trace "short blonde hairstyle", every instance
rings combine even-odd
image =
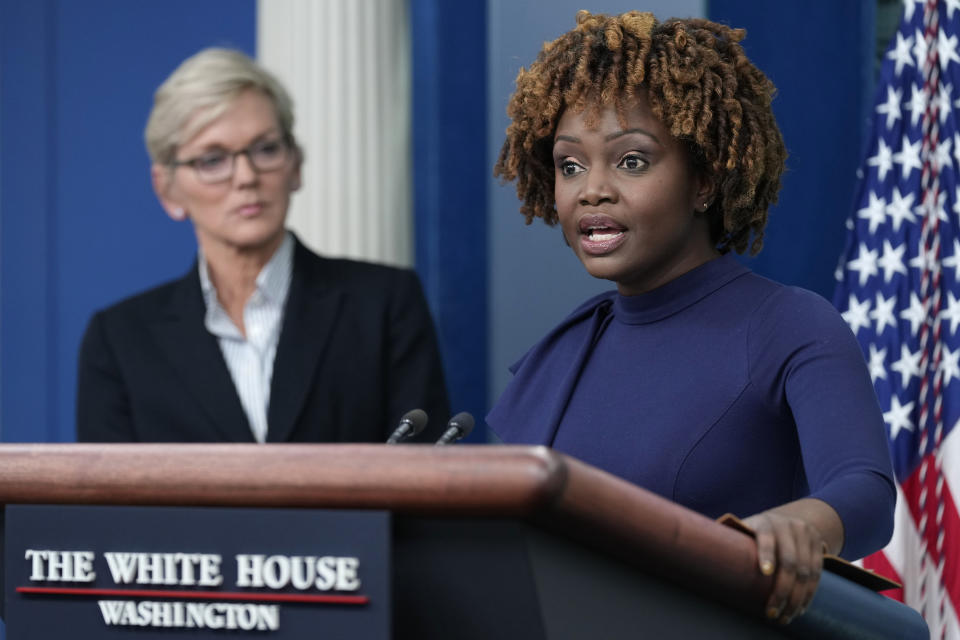
[[[292,146],[297,147],[293,134],[294,117],[292,100],[286,90],[274,76],[241,51],[222,48],[206,48],[186,59],[160,86],[155,93],[153,106],[145,128],[145,143],[153,164],[172,165],[179,147],[223,114],[240,94],[250,89],[262,92],[273,104],[282,133]]]

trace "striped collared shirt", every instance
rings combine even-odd
[[[267,418],[274,361],[283,319],[283,312],[292,276],[293,238],[288,232],[281,245],[257,276],[256,289],[245,305],[243,314],[246,339],[232,321],[218,299],[216,290],[209,276],[207,263],[201,250],[199,258],[199,273],[206,309],[205,326],[217,339],[250,425],[254,437],[257,442],[265,442],[268,428]]]

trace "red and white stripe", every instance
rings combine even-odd
[[[923,118],[921,191],[925,214],[922,226],[920,250],[924,256],[920,293],[927,319],[920,329],[921,369],[924,373],[918,396],[921,464],[899,488],[894,536],[886,549],[865,559],[864,566],[898,579],[905,587],[891,595],[920,611],[928,623],[932,638],[960,638],[956,612],[960,609],[956,552],[944,540],[960,540],[960,522],[951,492],[952,480],[948,471],[959,464],[958,436],[943,437],[941,354],[943,349],[941,329],[941,266],[939,220],[936,210],[939,188],[938,165],[932,160],[939,141],[939,103],[936,97],[939,84],[939,64],[937,42],[939,32],[937,0],[926,0],[924,7],[924,34],[927,56],[923,66],[926,107]]]
[[[935,491],[935,482],[931,474],[921,483],[920,467],[898,489],[893,538],[884,550],[862,560],[865,567],[892,578],[904,585],[902,590],[886,592],[886,594],[923,612],[933,638],[960,639],[960,627],[956,613],[960,608],[960,563],[955,549],[948,545],[943,546],[938,554],[936,544],[924,539],[920,529],[919,496],[924,487],[929,492]],[[951,488],[960,486],[960,437],[958,424],[942,442],[939,449],[940,456],[942,512],[940,532],[946,540],[960,540],[960,518]],[[943,594],[935,606],[931,606],[927,594]],[[920,569],[925,566],[936,569],[923,574]]]

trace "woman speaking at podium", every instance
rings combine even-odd
[[[421,437],[435,439],[449,412],[433,325],[416,275],[412,271],[352,261],[319,258],[284,228],[291,194],[300,187],[302,154],[293,135],[293,103],[275,78],[241,52],[209,48],[184,61],[158,89],[145,131],[154,189],[165,212],[176,221],[190,221],[197,236],[198,258],[183,277],[121,302],[92,316],[80,348],[76,430],[80,441],[198,442],[225,441],[384,442],[404,413],[417,406],[429,413],[434,429]]]
[[[613,281],[617,290],[587,300],[513,366],[514,377],[486,421],[505,443],[547,444],[713,518],[732,511],[757,533],[759,571],[776,575],[767,615],[787,622],[811,602],[825,551],[855,559],[882,547],[891,535],[895,492],[883,420],[858,343],[838,313],[821,297],[756,276],[729,254],[760,251],[769,207],[777,198],[786,152],[770,106],[774,86],[746,57],[739,43],[744,32],[701,19],[656,21],[652,15],[633,12],[614,17],[579,12],[575,28],[544,47],[530,69],[521,71],[507,111],[512,120],[494,173],[516,183],[525,219],[559,223],[567,243],[591,275]]]

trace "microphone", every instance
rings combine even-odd
[[[424,428],[428,421],[428,415],[421,409],[417,408],[406,413],[401,419],[399,424],[387,440],[385,444],[395,444],[402,440],[419,434]]]
[[[436,441],[435,445],[439,446],[449,444],[461,439],[470,433],[474,426],[474,419],[469,412],[461,412],[451,418],[447,425],[447,429],[440,438]]]

